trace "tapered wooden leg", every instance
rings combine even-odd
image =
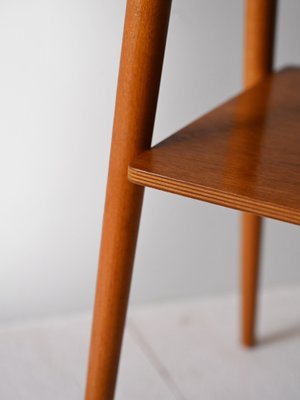
[[[127,5],[115,113],[107,189],[99,263],[99,269],[95,301],[86,393],[86,400],[109,400],[113,399],[128,298],[144,189],[127,181],[127,166],[137,154],[149,148],[151,140],[157,101],[170,10],[171,0],[128,0]]]
[[[256,308],[257,292],[259,269],[259,263],[261,240],[261,229],[262,219],[252,214],[244,213],[242,220],[242,301],[242,341],[245,346],[252,346],[254,343],[254,334],[255,326]]]
[[[245,67],[244,71],[245,81],[245,89],[254,85],[269,74],[272,70],[276,14],[277,0],[246,0],[245,5],[246,16],[245,23]],[[254,345],[255,341],[255,336],[254,334],[255,328],[256,303],[259,269],[259,263],[261,230],[262,220],[259,216],[244,213],[242,217],[242,343],[248,347]]]

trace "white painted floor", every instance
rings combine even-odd
[[[233,296],[139,307],[130,311],[125,337],[116,398],[120,400],[192,400],[196,399],[215,400],[255,399],[272,400],[295,400],[300,398],[300,285],[291,287],[269,290],[262,295],[260,311],[259,344],[254,350],[245,350],[238,345],[238,306],[237,297]],[[0,328],[0,400],[78,400],[83,398],[90,324],[90,316],[79,316],[60,319],[34,322],[21,325],[8,326]]]

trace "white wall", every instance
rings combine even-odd
[[[84,310],[91,308],[94,290],[103,204],[125,1],[116,0],[0,0],[0,178],[1,186],[0,209],[0,321]],[[131,301],[140,302],[187,296],[214,294],[238,288],[238,213],[223,208],[147,189],[138,246]],[[155,143],[241,89],[243,0],[174,0],[173,5],[154,139]],[[300,230],[295,226],[267,220],[263,258],[264,284],[281,284],[300,280]],[[276,66],[300,62],[300,2],[296,0],[282,0],[280,4]]]

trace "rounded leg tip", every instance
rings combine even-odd
[[[255,344],[255,340],[253,336],[250,336],[246,335],[248,336],[243,336],[241,340],[241,344],[246,348],[250,348],[254,347],[256,343]]]

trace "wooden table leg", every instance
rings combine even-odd
[[[251,87],[268,75],[272,71],[273,57],[276,12],[277,0],[246,0],[245,41],[245,88]],[[242,217],[242,343],[248,347],[254,345],[255,341],[255,324],[259,267],[260,244],[262,219],[255,215],[244,213]]]
[[[143,198],[143,188],[130,183],[127,179],[127,171],[128,165],[136,155],[150,147],[158,95],[171,4],[171,0],[128,0],[127,4],[118,85],[107,188],[99,263],[99,269],[95,301],[86,393],[86,400],[109,400],[113,399],[125,319],[140,216]]]

